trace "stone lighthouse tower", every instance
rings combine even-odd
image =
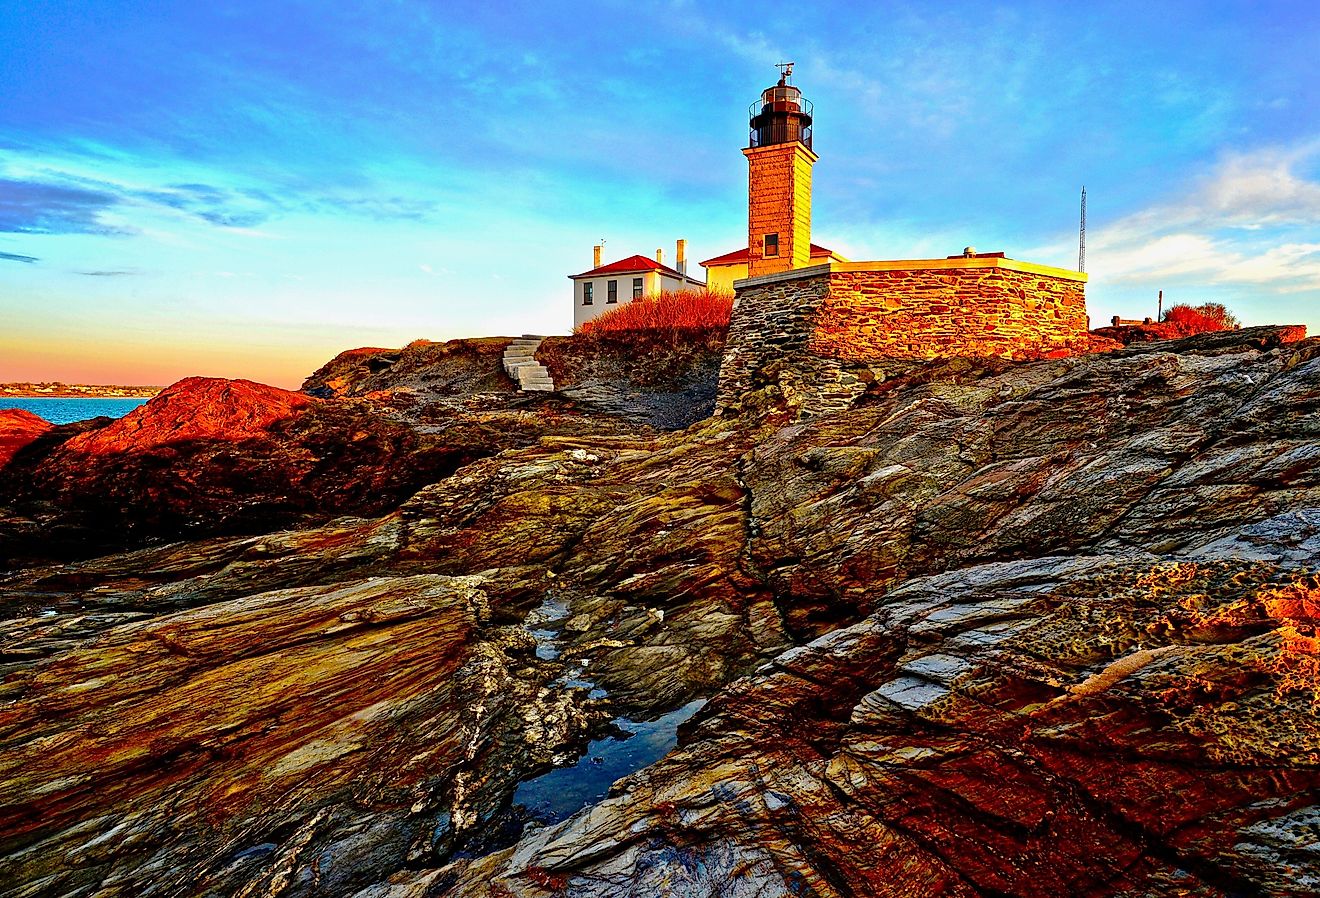
[[[793,63],[780,64],[781,76],[776,84],[763,91],[759,100],[750,107],[750,144],[743,152],[749,160],[748,276],[752,277],[808,266],[810,257],[811,169],[818,158],[812,150],[812,106],[790,82]]]

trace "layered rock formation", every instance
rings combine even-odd
[[[533,642],[489,628],[489,604],[479,578],[382,578],[257,594],[165,617],[119,625],[88,651],[60,655],[38,670],[9,678],[0,738],[29,749],[5,752],[0,767],[0,827],[8,853],[0,863],[0,880],[22,886],[16,894],[81,894],[91,889],[125,895],[341,893],[452,842],[456,828],[485,812],[527,767],[503,758],[502,743],[517,743],[533,759],[549,763],[555,743],[585,730],[582,693],[549,693],[531,655]],[[38,804],[24,801],[35,785],[42,796]]]
[[[1000,563],[914,580],[891,592],[867,620],[787,653],[710,702],[671,757],[615,785],[614,797],[562,824],[532,833],[512,849],[365,890],[360,898],[438,894],[506,896],[675,894],[688,896],[1127,895],[1313,895],[1320,892],[1320,848],[1314,839],[1320,786],[1314,649],[1290,647],[1291,627],[1319,625],[1316,581],[1292,566],[1299,548],[1313,566],[1318,517],[1275,518],[1235,536],[1247,546],[1268,538],[1277,552],[1271,560],[1224,562],[1213,544],[1169,560],[1107,555]]]
[[[1320,397],[1320,345],[1285,329],[1258,329],[1061,360],[930,363],[870,386],[853,409],[803,422],[775,380],[743,398],[743,416],[710,420],[677,434],[559,432],[459,467],[389,512],[254,537],[226,537],[13,571],[3,579],[0,876],[12,895],[419,896],[1319,895],[1316,819],[1320,811],[1320,607],[1312,574],[1320,558],[1320,455],[1313,450]],[[615,717],[645,719],[699,697],[710,699],[666,759],[616,784],[610,798],[558,824],[524,829],[509,799],[517,782],[572,758]]]

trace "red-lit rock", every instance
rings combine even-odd
[[[317,401],[305,395],[246,380],[194,377],[177,382],[138,408],[104,428],[72,438],[61,449],[61,453],[91,456],[149,450],[153,448],[197,441],[220,441],[233,443],[269,438],[274,424],[294,417]]]
[[[0,468],[4,467],[22,449],[52,428],[51,424],[33,413],[22,409],[0,409]]]
[[[120,420],[82,432],[48,448],[44,457],[31,459],[9,489],[16,507],[41,520],[56,515],[61,525],[78,527],[88,546],[107,541],[226,532],[257,532],[332,513],[382,513],[422,486],[469,460],[497,450],[483,439],[461,431],[442,436],[429,434],[387,416],[363,401],[324,402],[305,395],[247,381],[191,377],[172,386]]]

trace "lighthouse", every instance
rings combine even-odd
[[[748,276],[753,277],[809,266],[811,254],[810,232],[812,167],[818,158],[812,149],[812,105],[791,82],[793,63],[779,64],[781,75],[776,84],[764,90],[749,110],[750,143],[743,151],[749,163],[748,243]]]

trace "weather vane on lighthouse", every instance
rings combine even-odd
[[[776,64],[776,66],[781,72],[780,84],[783,85],[787,82],[787,79],[791,78],[795,63],[790,61]]]

